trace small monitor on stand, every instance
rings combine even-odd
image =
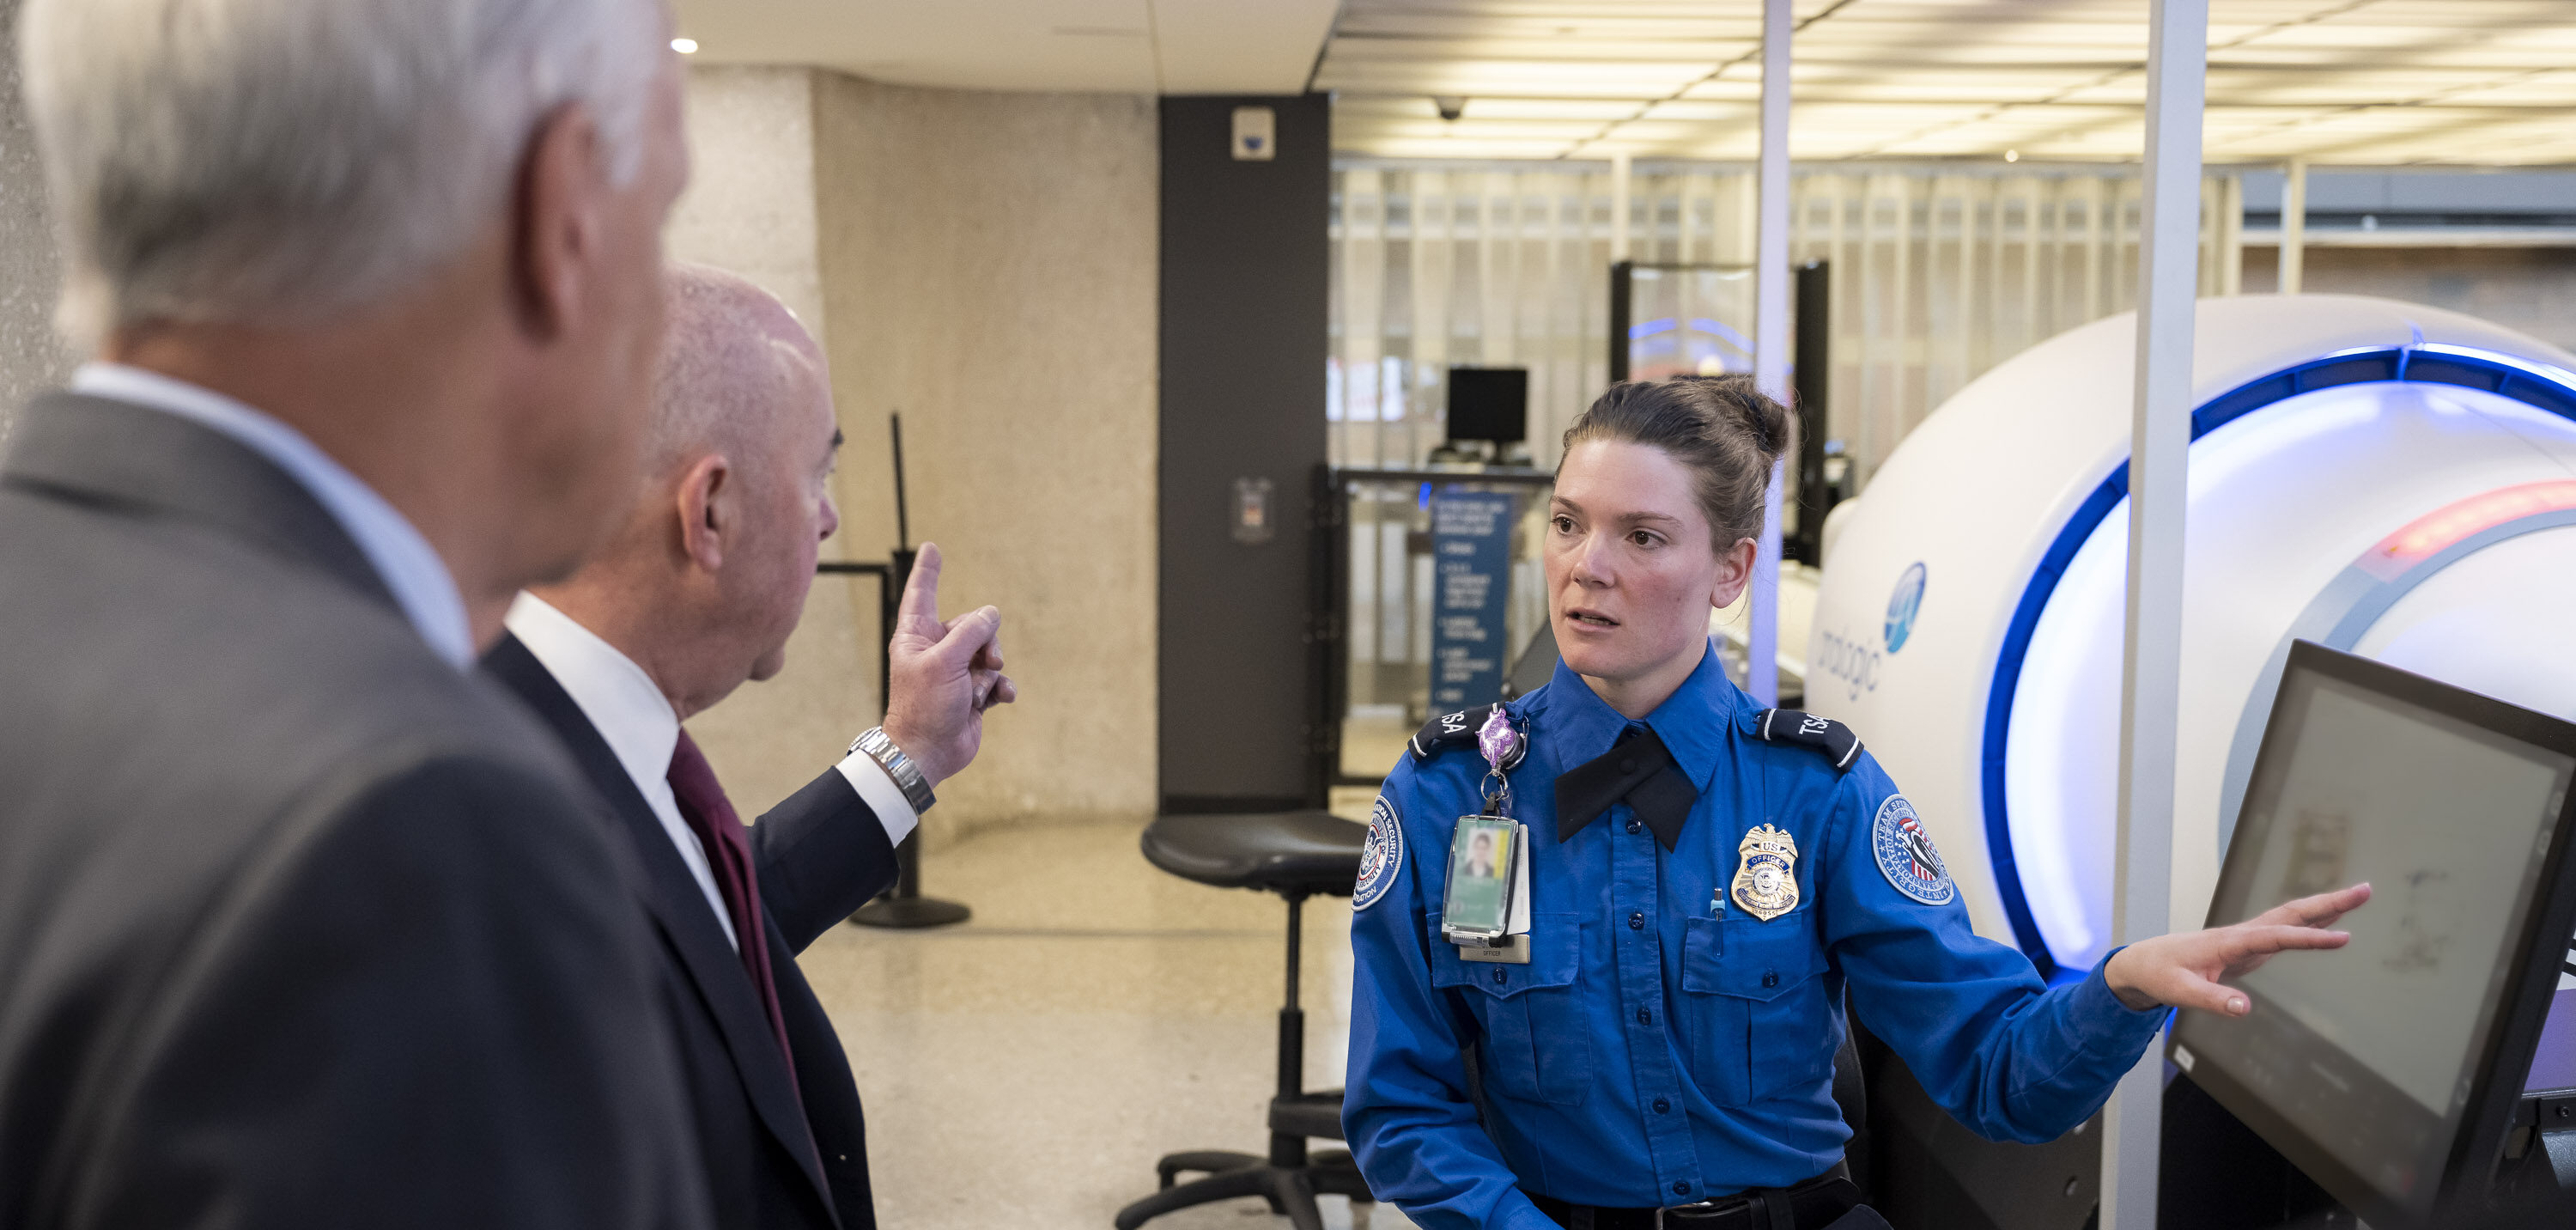
[[[1525,368],[1451,367],[1447,374],[1447,441],[1434,460],[1478,460],[1501,464],[1528,464],[1525,444],[1527,433],[1528,372]]]
[[[2253,1007],[2242,1019],[2184,1011],[2173,1028],[2170,1058],[2192,1080],[2375,1230],[2451,1225],[2480,1214],[2533,1142],[2521,1137],[2527,1079],[2566,1065],[2534,1060],[2576,923],[2576,820],[2569,789],[2576,772],[2576,726],[2349,654],[2294,642],[2207,918],[2212,927],[2240,922],[2293,899],[2367,880],[2375,896],[2337,924],[2353,937],[2341,951],[2283,953],[2237,981]]]

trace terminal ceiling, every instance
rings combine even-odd
[[[1756,154],[1761,0],[990,0],[679,0],[681,24],[711,61],[820,64],[891,82],[971,88],[1195,93],[1333,91],[1336,147],[1345,153],[1405,158],[1751,158]],[[2212,0],[2205,152],[2212,164],[2257,164],[2302,157],[2322,165],[2576,165],[2576,0]],[[2141,150],[2147,0],[1795,0],[1793,155],[1796,159],[2134,160]],[[1459,119],[1442,119],[1436,97],[1464,99]]]

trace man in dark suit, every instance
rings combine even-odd
[[[874,1227],[859,1095],[838,1039],[793,955],[895,879],[894,850],[932,800],[932,788],[967,765],[979,746],[983,708],[1016,697],[1000,669],[999,614],[988,606],[947,623],[936,616],[939,551],[925,543],[894,628],[889,713],[842,759],[746,830],[681,724],[749,680],[776,675],[814,573],[818,544],[838,525],[829,486],[839,435],[819,349],[783,305],[746,282],[709,269],[679,268],[671,276],[672,320],[656,385],[645,483],[621,531],[571,579],[520,597],[485,665],[553,727],[618,817],[627,847],[646,870],[664,980],[718,1222],[733,1227]]]
[[[658,229],[685,176],[676,70],[659,7],[643,0],[323,0],[32,0],[22,30],[28,96],[67,241],[71,318],[98,348],[69,391],[40,398],[11,423],[0,479],[0,1226],[632,1227],[705,1225],[705,1200],[631,864],[571,763],[520,707],[470,669],[509,592],[567,571],[601,536],[628,490],[662,312]]]

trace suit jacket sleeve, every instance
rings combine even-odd
[[[897,872],[895,852],[882,823],[837,768],[827,770],[758,819],[750,834],[763,905],[797,953],[867,901],[894,886]]]
[[[62,1191],[65,1226],[322,1225],[385,1227],[697,1227],[709,1222],[673,1046],[654,989],[638,907],[598,819],[534,768],[453,754],[350,776],[291,809],[232,877],[166,975],[167,996],[129,1025],[128,1062],[90,1079],[128,1087],[95,1122],[69,1127],[92,1135]]]

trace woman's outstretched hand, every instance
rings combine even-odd
[[[2328,929],[2345,914],[2369,900],[2372,889],[2367,883],[2291,901],[2237,925],[2153,938],[2130,945],[2114,955],[2103,970],[2108,986],[2126,1006],[2139,1011],[2167,1005],[2242,1017],[2251,1009],[2245,993],[2221,984],[2221,980],[2253,971],[2279,952],[2297,949],[2332,949],[2348,943],[2349,933]]]

